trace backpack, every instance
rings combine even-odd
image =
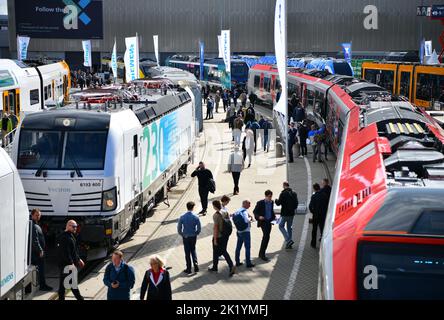
[[[212,193],[214,194],[216,190],[216,184],[214,179],[209,179],[208,184],[208,190]]]
[[[232,233],[232,228],[233,230],[232,224],[230,220],[231,219],[223,219],[224,223],[223,224],[222,232],[221,233],[223,237],[228,238]]]
[[[233,221],[238,231],[243,231],[247,229],[249,225],[249,224],[245,222],[243,215],[240,213],[244,211],[239,211],[233,215]]]

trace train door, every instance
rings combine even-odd
[[[259,96],[262,101],[266,100],[264,98],[264,73],[261,73],[260,75],[259,92]]]
[[[132,197],[135,198],[142,191],[142,187],[141,185],[142,181],[141,160],[141,152],[140,148],[141,144],[139,142],[139,136],[138,134],[134,134],[132,144],[133,144],[132,149],[132,159],[131,164],[132,170],[132,188],[133,192]]]
[[[11,113],[15,114],[19,119],[21,110],[20,101],[20,90],[18,89],[11,89],[13,90],[8,90],[3,92],[3,112]]]
[[[397,87],[396,94],[401,95],[409,99],[409,101],[412,97],[413,72],[414,66],[412,65],[403,65],[399,66],[397,83]]]
[[[271,75],[270,91],[272,104],[275,104],[276,100],[276,90],[278,89],[276,85],[276,75]]]

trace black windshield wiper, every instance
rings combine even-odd
[[[71,161],[71,163],[72,163],[78,177],[83,177],[83,175],[80,169],[77,164],[77,162],[76,162],[74,157],[70,155],[69,151],[68,151],[69,149],[67,148],[67,155]]]
[[[38,169],[35,175],[36,177],[40,177],[42,172],[46,165],[49,160],[50,156],[48,155],[42,163]]]

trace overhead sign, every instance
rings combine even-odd
[[[117,78],[118,76],[117,69],[118,71],[117,57],[116,40],[115,38],[115,40],[111,57],[111,67],[113,74],[114,78]]]
[[[444,5],[433,5],[431,8],[431,17],[434,18],[444,18]]]
[[[431,16],[432,8],[433,7],[427,6],[418,6],[417,9],[417,16],[423,16],[430,17]]]
[[[47,38],[70,39],[103,39],[103,4],[101,0],[15,0],[15,8],[16,34],[25,34],[32,38]]]
[[[345,60],[349,63],[351,63],[352,59],[352,43],[342,43],[343,53],[344,51],[344,56]]]
[[[225,84],[224,85],[224,89],[226,88],[231,90],[231,41],[231,37],[230,30],[222,30],[221,32],[222,44],[222,51],[223,59],[225,66],[225,70],[227,75]]]
[[[287,99],[288,95],[287,88],[287,31],[286,8],[287,0],[276,0],[275,15],[274,36],[275,50],[276,60],[278,68],[279,78],[281,85],[282,90],[279,101],[275,106],[274,109],[282,114],[286,117],[288,112]]]
[[[204,78],[204,42],[202,41],[199,42],[200,60],[200,80],[202,81]]]

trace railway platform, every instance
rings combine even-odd
[[[191,171],[201,159],[214,174],[217,186],[216,194],[210,194],[210,201],[218,199],[225,194],[233,198],[228,207],[231,213],[238,209],[245,198],[252,202],[251,213],[256,202],[262,199],[265,190],[270,189],[274,192],[273,198],[278,197],[282,189],[282,182],[286,180],[286,157],[276,158],[275,146],[273,142],[268,153],[262,151],[260,142],[251,167],[243,170],[240,181],[240,195],[232,196],[233,183],[231,175],[226,170],[227,159],[232,149],[231,134],[227,124],[222,122],[223,113],[215,113],[214,119],[205,121],[204,130],[197,142],[198,147],[194,161],[190,166],[186,177],[180,181],[169,193],[167,201],[157,206],[147,220],[133,236],[123,242],[118,248],[124,252],[125,260],[136,269],[136,283],[131,293],[134,300],[138,299],[143,275],[148,267],[148,257],[153,254],[157,254],[165,258],[172,279],[173,299],[196,300],[215,299],[269,299],[273,300],[294,299],[316,299],[318,276],[318,250],[310,247],[311,226],[307,223],[311,214],[302,212],[308,205],[312,183],[321,181],[327,175],[326,170],[334,170],[334,161],[330,160],[327,165],[309,162],[309,158],[301,159],[297,158],[289,167],[289,181],[291,186],[298,194],[300,207],[293,226],[295,244],[292,250],[286,250],[283,237],[277,225],[273,227],[267,255],[271,260],[267,264],[257,257],[262,236],[261,230],[253,222],[251,227],[252,244],[251,253],[253,262],[256,266],[252,269],[247,269],[243,266],[237,268],[237,272],[232,278],[228,278],[228,268],[224,261],[220,261],[219,272],[215,274],[207,271],[212,259],[212,212],[210,205],[207,216],[201,216],[202,231],[197,242],[197,253],[201,271],[190,276],[183,273],[185,265],[182,241],[177,232],[177,222],[180,215],[186,211],[185,203],[193,200],[196,204],[196,211],[201,211],[197,187],[197,180],[190,178]],[[89,264],[83,273],[79,288],[86,299],[99,300],[106,299],[106,289],[102,281],[105,268],[110,260],[108,259]],[[48,283],[56,289],[58,282],[56,271],[53,268],[47,272]],[[236,236],[234,231],[228,245],[228,251],[234,259]],[[53,292],[37,295],[36,299],[57,299],[57,293]],[[257,112],[271,118],[271,110],[258,105]],[[67,293],[67,299],[73,299],[72,293]]]

